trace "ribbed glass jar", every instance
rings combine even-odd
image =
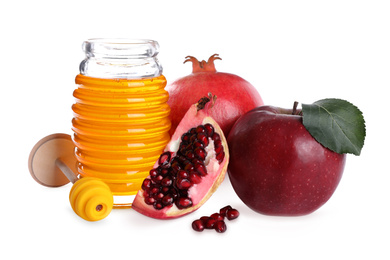
[[[76,76],[76,82],[78,86],[73,95],[76,101],[72,107],[74,114],[72,122],[74,134],[73,139],[76,146],[75,152],[78,162],[78,171],[81,177],[90,176],[99,178],[108,184],[114,196],[124,196],[135,195],[140,188],[143,180],[147,175],[170,138],[168,132],[171,125],[169,118],[170,109],[167,103],[169,94],[164,89],[166,85],[166,80],[162,73],[162,68],[157,59],[159,48],[157,41],[147,40],[107,39],[92,39],[84,42],[83,47],[86,57],[80,64],[80,74]],[[120,200],[120,203],[115,203],[114,207],[129,207],[131,202]]]

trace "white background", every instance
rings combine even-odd
[[[129,259],[133,258],[162,259],[222,259],[230,255],[234,259],[248,257],[259,259],[370,259],[389,259],[390,210],[389,131],[388,95],[390,63],[390,2],[377,0],[279,1],[212,1],[41,1],[8,1],[0,7],[1,125],[1,191],[0,259]],[[68,200],[70,184],[60,188],[45,188],[31,178],[27,165],[29,152],[37,141],[47,135],[60,132],[71,134],[71,125],[74,82],[80,61],[84,58],[81,48],[82,41],[94,37],[150,38],[158,41],[161,47],[159,56],[168,82],[191,73],[191,65],[182,63],[188,54],[204,60],[214,53],[219,53],[223,61],[216,61],[217,70],[237,74],[250,82],[258,89],[266,104],[290,108],[295,100],[306,103],[329,97],[347,99],[363,111],[367,126],[366,142],[360,157],[349,155],[341,183],[332,198],[315,213],[302,217],[271,217],[254,213],[238,199],[227,179],[206,204],[196,212],[180,219],[168,221],[150,219],[130,210],[115,210],[103,221],[92,223],[83,220],[73,213]],[[228,203],[240,210],[241,216],[233,222],[228,222],[228,231],[222,235],[212,231],[197,233],[190,228],[191,221],[204,215],[209,215]]]

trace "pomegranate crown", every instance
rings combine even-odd
[[[192,56],[187,56],[185,61],[183,62],[185,63],[189,61],[192,62],[193,66],[193,70],[192,73],[203,72],[216,72],[214,61],[218,59],[221,60],[222,60],[219,56],[218,54],[213,54],[215,55],[210,56],[207,62],[205,60],[199,61],[196,58]]]

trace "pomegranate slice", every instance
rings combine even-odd
[[[224,179],[228,164],[229,158],[229,153],[226,140],[223,132],[215,120],[209,117],[209,111],[213,106],[217,96],[210,95],[199,100],[199,102],[191,106],[176,129],[175,133],[158,160],[150,171],[150,175],[144,180],[141,188],[137,194],[132,205],[133,209],[140,213],[153,218],[162,219],[176,218],[192,212],[196,210],[207,201]]]

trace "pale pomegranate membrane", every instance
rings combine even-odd
[[[184,133],[178,141],[172,144],[169,151],[162,153],[158,161],[158,166],[150,170],[150,176],[144,180],[142,186],[144,201],[147,205],[152,205],[156,210],[160,210],[166,207],[170,207],[174,205],[179,209],[185,209],[190,207],[195,203],[191,195],[191,188],[201,183],[207,175],[208,171],[212,171],[219,166],[225,158],[225,154],[220,135],[214,131],[214,127],[209,123],[191,128],[188,132]]]

